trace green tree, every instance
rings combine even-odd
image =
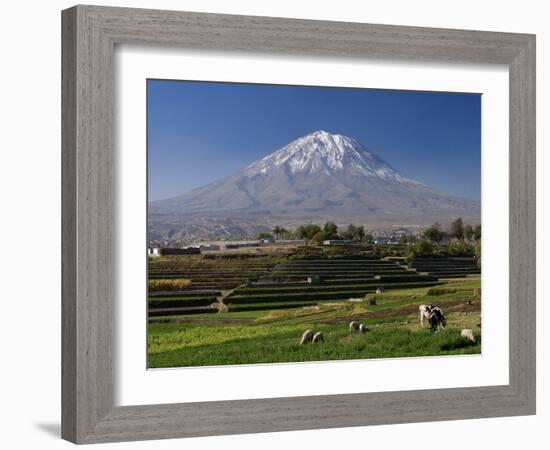
[[[273,237],[270,233],[264,232],[263,232],[258,235],[258,239],[273,239]]]
[[[275,239],[281,239],[285,236],[289,234],[288,230],[287,230],[284,228],[279,226],[275,226],[272,230],[273,233],[275,237]]]
[[[428,256],[433,254],[434,250],[433,244],[429,242],[424,240],[421,240],[415,244],[415,248],[417,249],[417,255],[420,256]]]
[[[338,229],[337,225],[333,222],[326,222],[323,229],[325,239],[330,240],[338,239]]]
[[[479,239],[476,243],[475,248],[475,254],[478,268],[482,269],[481,268],[481,253],[482,249],[481,242]]]
[[[319,231],[313,235],[312,240],[317,244],[322,244],[325,239],[325,236],[323,231]]]
[[[406,260],[409,265],[419,256],[428,256],[433,254],[434,248],[431,242],[425,240],[421,240],[416,243],[409,245]]]
[[[468,241],[472,239],[474,235],[474,230],[472,226],[468,224],[464,226],[464,228],[463,235],[464,239]]]
[[[430,241],[431,242],[439,243],[443,239],[445,235],[443,231],[441,230],[441,226],[440,224],[436,222],[431,227],[427,228],[424,232],[424,237]]]
[[[363,226],[357,226],[353,224],[350,224],[345,232],[341,234],[342,238],[347,240],[351,240],[360,241],[362,240],[365,234]]]
[[[462,239],[464,234],[464,230],[463,219],[460,217],[451,223],[451,225],[450,236],[457,239]]]
[[[320,231],[321,231],[321,229],[318,225],[312,224],[307,224],[305,225],[301,225],[297,228],[296,233],[298,239],[306,239],[311,240],[316,233]]]
[[[374,236],[372,234],[368,233],[367,233],[363,235],[362,241],[367,243],[372,244],[374,240]]]
[[[474,238],[477,242],[478,241],[481,239],[481,225],[476,225],[474,229]]]
[[[462,256],[471,255],[473,251],[473,250],[472,246],[465,241],[464,240],[460,240],[455,242],[454,242],[449,245],[448,250],[449,254],[453,256]]]

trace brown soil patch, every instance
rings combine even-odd
[[[376,311],[358,314],[337,318],[324,322],[328,324],[338,324],[347,322],[351,320],[381,319],[393,317],[399,317],[419,314],[418,305],[409,305],[404,307],[389,309],[380,311]],[[468,305],[465,299],[461,299],[444,302],[438,302],[432,303],[436,306],[438,306],[448,315],[452,313],[472,313],[481,311],[481,306],[480,302],[474,302]]]

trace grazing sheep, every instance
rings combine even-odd
[[[421,304],[423,305],[419,305],[420,318],[420,322],[421,328],[424,328],[424,319],[429,320],[432,306]]]
[[[324,342],[324,336],[323,332],[319,331],[320,332],[315,333],[312,339],[312,342],[315,343],[320,342]]]
[[[383,287],[378,287],[376,291],[376,294],[380,294],[383,293],[384,289]]]
[[[309,342],[312,342],[314,335],[315,334],[313,330],[309,329],[303,333],[300,343],[300,345],[302,345]]]
[[[470,342],[472,343],[476,343],[476,338],[475,338],[472,330],[470,329],[462,329],[461,334],[462,337],[466,339]]]
[[[349,325],[349,331],[351,332],[355,332],[359,330],[360,324],[360,323],[356,321],[351,321]]]
[[[368,328],[365,324],[361,323],[359,326],[359,332],[364,334],[365,333],[370,330]]]

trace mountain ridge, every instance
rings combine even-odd
[[[340,222],[381,223],[423,223],[434,220],[443,221],[460,216],[469,220],[480,220],[480,203],[472,200],[459,198],[438,192],[418,181],[401,175],[392,166],[359,142],[351,137],[319,130],[296,139],[285,146],[256,161],[234,174],[170,199],[153,201],[149,203],[150,223],[160,223],[158,217],[163,215],[172,216],[171,223],[177,223],[173,216],[184,218],[203,216],[237,218],[241,216],[249,218],[264,217],[267,222],[270,217],[287,218],[292,222],[299,218],[311,220],[336,220]]]

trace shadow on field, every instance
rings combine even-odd
[[[481,340],[480,336],[476,336],[476,342],[471,342],[466,339],[461,338],[449,343],[441,344],[441,351],[449,351],[462,349],[470,347],[474,347],[481,344]]]

